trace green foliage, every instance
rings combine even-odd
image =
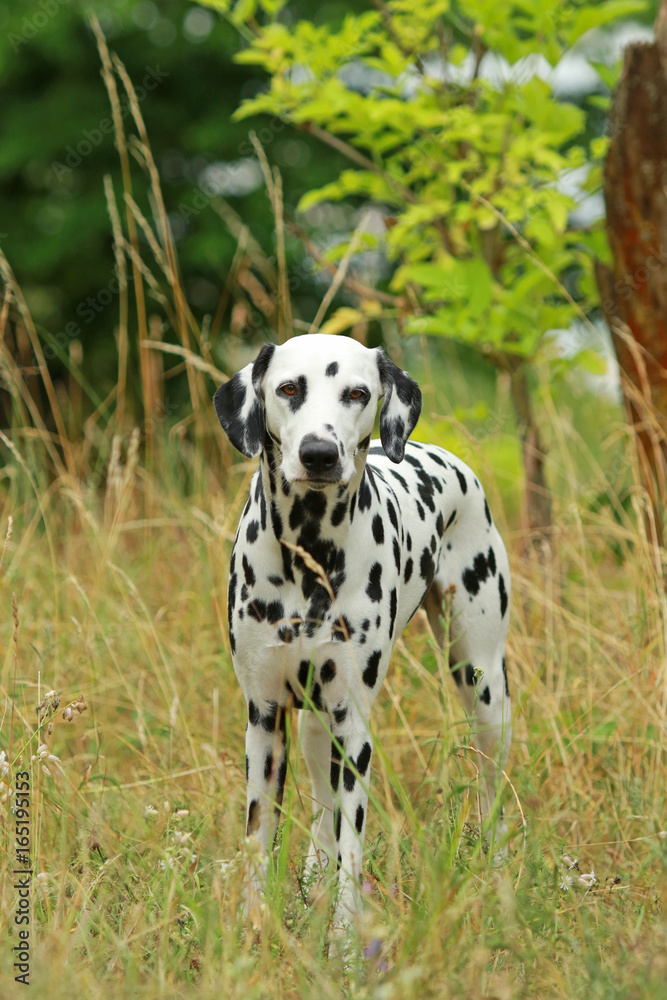
[[[252,17],[240,17],[245,6],[218,3],[245,29],[249,45],[235,57],[238,62],[261,67],[269,76],[268,88],[242,103],[236,119],[266,113],[318,134],[347,155],[353,164],[324,186],[306,191],[298,206],[303,212],[322,202],[380,202],[389,216],[384,246],[394,265],[390,288],[412,304],[406,330],[452,337],[480,348],[496,359],[505,354],[534,359],[549,328],[563,328],[598,305],[592,267],[600,226],[586,232],[574,227],[569,219],[575,203],[558,182],[569,170],[588,166],[592,185],[600,186],[598,162],[607,145],[589,134],[588,109],[560,100],[535,69],[555,65],[565,51],[588,31],[646,10],[644,0],[563,4],[557,0],[521,0],[508,9],[494,0],[471,0],[465,4],[440,0],[395,0],[375,10],[346,15],[338,25],[290,20],[273,12],[258,23],[257,4],[252,4]],[[611,83],[611,72],[600,67],[601,86]]]

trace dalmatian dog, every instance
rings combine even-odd
[[[223,384],[213,396],[217,415],[232,444],[247,458],[260,456],[231,556],[228,596],[229,637],[235,672],[246,699],[247,836],[258,840],[264,859],[277,827],[286,774],[286,719],[292,707],[300,710],[299,735],[312,785],[313,820],[307,864],[310,869],[337,866],[339,888],[333,926],[346,928],[361,911],[360,885],[372,752],[369,714],[386,675],[393,645],[419,606],[424,605],[437,642],[444,643],[443,597],[452,594],[449,660],[453,680],[471,720],[479,755],[482,818],[491,813],[511,737],[511,711],[504,656],[510,594],[508,559],[479,481],[460,459],[439,447],[407,441],[421,413],[421,394],[416,382],[377,349],[369,349],[346,337],[311,334],[261,348],[256,360]],[[265,866],[249,879],[247,909],[260,903]],[[370,441],[380,398],[380,442]]]

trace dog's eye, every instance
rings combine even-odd
[[[363,398],[365,394],[363,389],[358,388],[350,391],[349,395],[351,400],[357,400]]]
[[[294,396],[297,391],[297,386],[293,383],[289,382],[280,386],[280,391],[288,396]]]

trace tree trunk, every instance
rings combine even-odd
[[[607,216],[607,232],[613,260],[611,268],[598,262],[596,269],[597,282],[621,370],[621,383],[628,417],[635,433],[639,465],[651,509],[647,522],[650,537],[658,546],[664,543],[664,513],[667,500],[667,0],[663,0],[656,24],[656,43],[631,45],[626,49],[623,72],[610,110],[611,140],[604,171],[604,192]]]

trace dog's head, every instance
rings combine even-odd
[[[380,418],[380,436],[385,453],[394,463],[402,462],[406,442],[416,423],[421,409],[421,393],[415,381],[388,359],[380,349],[368,349],[350,338],[315,334],[293,338],[281,346],[265,345],[255,360],[218,389],[213,398],[217,415],[232,444],[247,457],[254,457],[262,451],[267,433],[281,451],[281,472],[288,482],[305,482],[312,488],[349,482],[355,470],[355,459],[360,445],[372,432],[379,399],[384,397]]]

